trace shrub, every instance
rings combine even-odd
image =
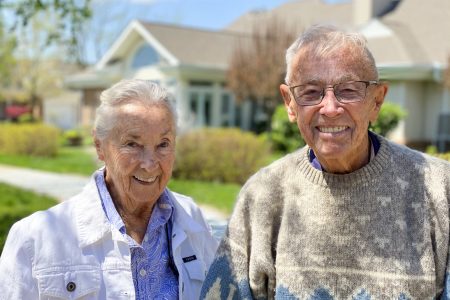
[[[263,134],[271,144],[274,151],[278,151],[284,153],[291,152],[305,145],[305,143],[299,131],[297,124],[289,121],[287,113],[284,105],[279,105],[276,109],[272,117],[271,126],[271,132]]]
[[[429,145],[431,146],[426,147],[425,153],[426,151],[426,153],[439,158],[446,160],[450,162],[450,152],[443,153],[439,153],[437,147],[433,145]]]
[[[390,102],[386,102],[382,105],[377,121],[371,124],[371,130],[385,137],[391,130],[395,128],[402,119],[407,115],[400,105],[395,104]]]
[[[52,156],[56,155],[58,148],[58,141],[59,131],[57,128],[42,124],[2,124],[0,127],[0,153],[9,154],[40,156]]]
[[[177,154],[176,163],[174,171],[174,177],[182,179],[191,179],[195,180],[244,183],[248,177],[260,168],[267,162],[269,154],[269,145],[251,133],[243,132],[238,129],[229,129],[209,128],[190,132],[180,137],[177,143]]]
[[[63,133],[64,145],[73,146],[81,146],[83,143],[83,135],[81,131],[74,129],[70,130],[68,130]]]
[[[8,233],[10,228],[14,223],[38,210],[42,210],[54,205],[57,204],[57,201],[46,196],[39,195],[0,183],[0,193],[3,197],[0,197],[0,253],[2,250]]]

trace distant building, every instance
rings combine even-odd
[[[123,78],[143,78],[153,80],[168,88],[175,96],[181,122],[180,127],[185,130],[206,126],[237,126],[248,130],[264,116],[256,104],[249,102],[238,105],[233,95],[226,87],[226,72],[233,49],[238,40],[248,39],[257,24],[264,24],[269,19],[275,17],[287,22],[287,25],[300,31],[315,23],[325,22],[348,28],[357,29],[365,35],[377,62],[381,78],[390,82],[387,100],[402,105],[409,115],[390,136],[395,141],[419,147],[433,143],[445,146],[445,142],[450,142],[450,127],[446,120],[450,118],[450,93],[443,85],[443,74],[450,51],[450,1],[446,0],[358,0],[337,4],[328,4],[319,0],[299,0],[286,3],[272,10],[246,13],[221,31],[214,31],[135,21],[131,23],[92,70],[66,78],[67,87],[82,91],[79,121],[84,124],[92,124],[94,109],[98,104],[98,92]]]

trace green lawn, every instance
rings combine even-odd
[[[183,180],[171,179],[168,186],[171,190],[192,197],[196,202],[212,206],[228,214],[230,214],[233,208],[236,197],[241,187],[240,185],[227,183],[227,184],[220,183]]]
[[[0,164],[5,164],[53,172],[62,173],[71,173],[85,175],[91,175],[97,168],[95,156],[84,148],[74,147],[61,147],[58,151],[58,155],[55,157],[41,157],[17,155],[12,155],[0,154]]]

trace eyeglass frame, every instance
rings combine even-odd
[[[337,83],[333,85],[328,85],[322,88],[321,96],[319,101],[317,103],[309,104],[300,104],[297,100],[294,93],[294,89],[300,86],[308,85],[306,84],[302,84],[294,86],[290,86],[288,85],[290,91],[296,103],[300,106],[312,106],[320,104],[325,96],[325,91],[330,89],[330,87],[333,91],[333,94],[339,103],[343,104],[360,102],[364,101],[367,94],[367,88],[371,85],[377,85],[381,84],[381,82],[377,80],[371,80],[367,81],[361,80],[357,80],[353,81],[350,81]],[[336,96],[335,91],[335,87],[338,85],[348,83],[353,83],[356,82],[361,82],[366,84],[366,86],[364,92],[364,96],[362,99],[355,101],[343,102]]]

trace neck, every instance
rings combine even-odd
[[[357,155],[350,157],[345,157],[331,158],[321,157],[315,153],[316,156],[321,166],[323,171],[334,174],[347,174],[355,171],[365,166],[370,162],[371,150],[372,145],[369,137],[368,137],[365,144],[360,147],[360,150]]]

